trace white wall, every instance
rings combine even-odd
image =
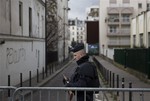
[[[10,34],[10,1],[8,0],[0,0],[0,34],[3,34],[1,33],[6,34]]]
[[[141,32],[143,35],[143,39],[144,47],[148,48],[149,46],[149,42],[148,44],[149,40],[149,37],[148,32],[150,32],[150,27],[149,29],[150,21],[150,11],[145,12],[147,11],[144,12],[144,13],[138,16],[133,19],[132,20],[131,31],[132,29],[131,34],[131,47],[133,47],[133,35],[136,35],[136,46],[139,47],[140,47],[140,36]]]
[[[29,78],[29,71],[32,71],[32,76],[35,76],[37,68],[39,68],[40,72],[42,71],[42,67],[45,67],[45,17],[45,8],[42,4],[37,1],[39,0],[0,0],[0,15],[0,23],[4,23],[0,25],[0,43],[3,39],[6,43],[0,44],[0,85],[7,85],[8,75],[12,76],[11,77],[11,85],[15,85],[19,83],[20,81],[20,73],[23,73],[23,80],[25,80]],[[21,1],[23,5],[23,24],[21,28],[19,25],[19,1]],[[29,7],[33,8],[32,9],[32,35],[30,38],[29,33]],[[11,1],[9,5],[11,5],[10,8],[5,6],[7,3],[7,1]],[[8,13],[9,14],[5,16],[7,10]],[[7,17],[11,17],[8,20]],[[39,19],[38,16],[38,12],[39,14]]]
[[[100,47],[99,45],[100,49],[99,51],[101,51],[98,53],[103,54],[104,50],[108,48],[107,43],[108,39],[107,41],[107,27],[105,21],[105,19],[107,15],[107,8],[109,5],[109,0],[100,0],[100,5],[99,16],[100,14],[99,19],[100,17],[99,24],[99,33]],[[104,45],[104,47],[101,46]]]
[[[12,35],[29,36],[29,18],[28,20],[29,14],[29,7],[33,8],[32,9],[32,36],[35,37],[44,38],[45,36],[45,24],[42,23],[45,23],[45,7],[41,5],[38,1],[39,0],[12,0],[11,3],[12,3],[11,6],[11,13],[12,11],[11,16],[12,16],[11,21],[11,25],[12,33],[11,33]],[[23,23],[22,27],[20,26],[19,25],[19,1],[21,1],[23,5]],[[38,16],[39,13],[39,18]]]
[[[150,11],[148,12],[147,13],[147,31],[150,32],[150,26],[149,28],[150,24]]]
[[[45,47],[44,42],[38,42],[26,41],[28,42],[20,41],[6,41],[6,43],[1,46],[1,68],[0,68],[2,71],[0,75],[4,78],[2,79],[1,80],[0,85],[7,85],[7,76],[10,75],[11,77],[11,84],[13,84],[14,85],[19,83],[20,79],[20,73],[23,73],[23,81],[28,79],[29,77],[29,71],[32,71],[32,76],[34,76],[36,75],[36,71],[38,68],[41,72],[42,71],[42,67],[45,67]]]

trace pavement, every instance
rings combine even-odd
[[[119,77],[119,88],[122,88],[122,78],[124,78],[124,86],[125,88],[129,88],[129,83],[132,83],[132,88],[150,88],[150,84],[145,82],[144,81],[140,79],[136,76],[128,72],[128,70],[121,67],[117,67],[117,66],[112,63],[114,62],[107,61],[109,60],[100,56],[94,56],[95,58],[101,65],[104,69],[109,70],[109,73],[111,70],[111,75],[114,73],[114,88],[117,88],[116,77],[117,74]],[[116,95],[116,92],[114,96],[114,93],[108,94],[107,92],[106,94],[107,98],[112,100],[108,100],[110,101],[130,101],[129,98],[129,91],[128,93],[124,93],[125,96],[123,96],[123,93],[119,93],[119,96]],[[150,95],[149,97],[150,92],[146,93],[136,92],[138,93],[134,93],[133,92],[131,101],[150,101]],[[106,87],[113,88],[112,87],[112,82],[111,83],[111,87],[110,87],[110,83],[109,85],[104,82],[107,82],[103,80],[102,82],[101,80],[101,85],[102,87]],[[111,82],[112,80],[112,76],[111,78]],[[143,96],[140,95],[144,94],[143,95]]]

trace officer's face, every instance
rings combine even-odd
[[[74,58],[77,62],[81,57],[80,53],[76,52],[72,55],[74,55]]]

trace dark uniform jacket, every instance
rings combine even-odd
[[[96,67],[88,61],[88,57],[89,58],[87,55],[81,58],[81,59],[77,61],[78,66],[75,71],[73,75],[71,76],[70,81],[66,86],[69,87],[95,87],[99,86],[99,82],[97,74]],[[84,101],[84,92],[82,91],[78,91],[77,94],[77,101]],[[86,101],[93,101],[93,92],[89,91],[87,92],[86,93]]]

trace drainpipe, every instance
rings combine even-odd
[[[9,20],[10,18],[10,36],[12,33],[12,29],[11,25],[12,25],[11,17],[12,13],[11,14],[12,10],[11,12],[11,0],[10,0],[9,4],[10,2],[9,6],[10,4],[9,14],[10,14],[9,18],[10,16]]]
[[[45,69],[47,75],[47,0],[45,0]]]

